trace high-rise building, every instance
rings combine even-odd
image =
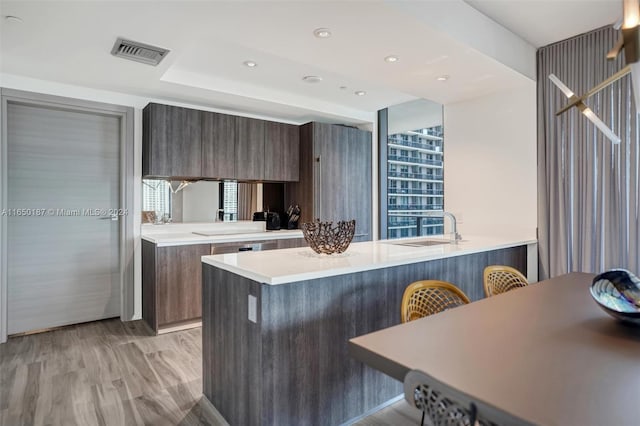
[[[142,192],[142,211],[154,211],[159,219],[166,215],[171,216],[171,199],[169,186],[166,181],[160,180],[155,180],[143,179]]]
[[[224,221],[237,220],[238,216],[238,183],[234,181],[224,181],[223,188],[223,199]]]
[[[443,211],[444,201],[443,168],[443,130],[441,126],[420,129],[388,135],[388,167],[387,171],[388,185],[387,205],[388,217],[388,238],[410,237],[420,235],[444,234],[443,218],[424,217],[428,212]],[[421,223],[421,230],[418,234],[418,223]]]

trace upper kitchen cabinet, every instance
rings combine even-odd
[[[299,174],[299,127],[295,125],[177,107],[151,103],[143,110],[143,176],[154,178],[192,178],[233,179],[241,181],[263,181],[282,182],[297,181]]]
[[[264,173],[264,151],[265,121],[243,117],[236,117],[236,133],[235,160],[236,180],[253,180],[258,181],[263,179]]]
[[[276,122],[265,122],[265,128],[264,151],[264,180],[269,181],[298,181],[299,175],[299,149],[300,145],[299,126]]]
[[[372,202],[372,180],[371,167],[372,145],[371,132],[349,127],[313,122],[300,127],[300,178],[298,183],[287,184],[285,188],[285,204],[299,204],[302,210],[301,223],[316,220],[326,221],[357,220],[354,241],[372,240],[371,228]]]
[[[223,178],[232,179],[236,177],[236,164],[234,160],[235,156],[236,128],[236,116],[210,112],[202,112],[202,176],[212,178]]]
[[[201,157],[202,153],[202,111],[178,107],[151,103],[143,109],[143,176],[154,177],[202,177]]]

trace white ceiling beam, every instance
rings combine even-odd
[[[409,1],[385,0],[385,4],[429,25],[459,42],[468,46],[492,58],[532,80],[536,80],[536,48],[525,40],[499,24],[461,0],[435,1]]]

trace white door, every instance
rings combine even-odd
[[[67,109],[14,103],[9,103],[7,110],[7,149],[8,171],[7,214],[8,298],[8,330],[10,334],[119,316],[120,308],[119,221],[111,220],[110,213],[118,214],[120,195],[120,157],[121,121],[118,117]]]

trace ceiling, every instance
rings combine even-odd
[[[403,132],[409,130],[415,130],[427,127],[441,126],[443,123],[443,114],[442,105],[425,99],[417,99],[389,107],[388,110],[388,133],[393,134]]]
[[[328,1],[324,0],[289,2],[249,1],[18,1],[0,0],[1,14],[19,16],[23,23],[0,21],[0,72],[5,76],[20,76],[118,92],[145,97],[259,115],[297,122],[305,122],[313,119],[359,123],[369,121],[377,109],[421,98],[448,104],[527,84],[531,80],[495,59],[465,44],[394,6],[394,1]],[[555,20],[547,30],[549,18],[530,23],[508,2],[469,0],[473,6],[524,37],[537,44],[545,37],[565,37]],[[113,57],[109,52],[118,36],[170,49],[171,53],[159,66],[154,67]],[[590,8],[581,25],[568,25],[570,31],[587,26],[579,32],[600,26],[605,14],[595,15],[596,9]],[[326,26],[333,33],[329,39],[314,38],[313,29]],[[322,76],[322,82],[310,84],[301,80],[306,75]],[[401,59],[394,64],[383,61],[387,55],[396,55]],[[242,64],[247,60],[257,61],[258,66],[250,69]],[[524,7],[532,17],[535,6],[528,4]],[[441,75],[451,76],[446,82],[436,80]],[[470,8],[462,0],[448,0]],[[365,96],[355,96],[355,91],[367,91]],[[560,7],[565,18],[570,9]]]
[[[622,17],[622,0],[465,0],[465,2],[536,47],[540,47],[578,35],[606,25],[612,24]]]

